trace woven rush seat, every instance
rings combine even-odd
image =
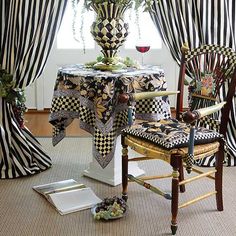
[[[141,122],[133,125],[129,128],[123,130],[122,132],[125,136],[125,134],[129,134],[133,136],[142,138],[151,142],[165,149],[170,149],[188,146],[190,129],[190,125],[188,125],[175,119],[168,119],[166,120],[161,120],[157,122]],[[194,142],[195,145],[200,144],[210,143],[217,140],[223,136],[214,130],[210,130],[204,127],[195,127]]]
[[[131,143],[141,145],[138,151],[147,156],[155,158],[157,155],[160,160],[160,154],[164,160],[169,162],[171,154],[176,154],[181,155],[184,160],[188,153],[188,144],[189,140],[190,126],[185,123],[177,121],[176,119],[169,119],[165,120],[161,120],[158,122],[141,122],[123,130],[122,135],[126,136],[132,142],[127,145],[129,146],[137,151],[137,147]],[[197,127],[195,131],[194,140],[195,146],[193,156],[195,160],[197,160],[205,157],[208,152],[210,156],[217,152],[219,145],[216,141],[222,138],[222,135],[215,131],[202,127]]]
[[[147,141],[141,138],[129,135],[127,135],[126,138],[125,142],[130,148],[139,153],[147,156],[151,159],[156,159],[157,155],[159,160],[160,159],[161,159],[169,163],[170,163],[170,158],[172,154],[178,154],[184,157],[188,154],[188,147],[184,147],[172,149],[170,150],[159,147],[155,144],[149,141]],[[203,158],[207,155],[206,154],[207,152],[210,156],[217,152],[218,149],[220,145],[221,144],[217,141],[216,141],[212,143],[203,144],[199,145],[195,145],[194,150],[194,158],[195,160]]]

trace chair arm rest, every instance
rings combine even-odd
[[[221,102],[221,103],[211,106],[205,108],[197,109],[199,110],[188,111],[183,113],[183,119],[185,123],[192,123],[201,118],[207,115],[209,115],[220,110],[226,103],[227,102]]]
[[[142,92],[129,94],[125,93],[119,95],[118,97],[118,101],[121,103],[127,103],[133,101],[137,101],[143,99],[148,99],[156,97],[165,96],[171,95],[179,93],[179,91],[158,91],[154,92]]]

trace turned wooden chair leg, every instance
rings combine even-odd
[[[217,191],[216,196],[216,200],[217,208],[219,211],[223,211],[223,203],[222,186],[222,181],[223,169],[224,151],[224,143],[222,140],[220,143],[220,147],[218,153],[216,153],[216,167],[215,167],[217,171],[215,174],[215,190]]]
[[[183,181],[184,179],[184,171],[183,166],[183,162],[181,159],[180,163],[179,172],[179,182]],[[181,193],[185,192],[185,185],[183,184],[184,185],[180,185],[180,186],[179,189],[180,187],[180,192],[183,192]]]
[[[128,183],[128,150],[127,145],[126,145],[122,143],[122,197],[126,202],[128,199],[127,191]]]
[[[178,206],[179,188],[179,169],[181,165],[180,163],[182,160],[181,161],[181,156],[177,155],[172,155],[171,158],[171,163],[170,163],[173,169],[172,176],[172,194],[171,211],[172,215],[171,226],[172,235],[175,235],[177,230],[177,222]]]

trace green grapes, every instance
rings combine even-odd
[[[96,220],[104,219],[106,220],[118,218],[124,216],[122,215],[126,212],[127,206],[125,202],[122,198],[114,197],[112,198],[105,198],[101,203],[97,204],[95,211],[94,218]]]

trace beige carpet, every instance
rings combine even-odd
[[[118,220],[108,222],[94,221],[92,216],[90,210],[86,210],[62,216],[41,196],[32,190],[32,186],[72,178],[91,187],[100,198],[109,197],[116,195],[121,195],[121,186],[113,187],[82,176],[82,172],[88,165],[91,160],[91,138],[65,138],[56,147],[52,147],[50,138],[39,138],[39,140],[51,157],[54,163],[52,168],[35,176],[11,180],[0,180],[0,236],[113,236],[145,236],[170,235],[170,201],[164,199],[136,184],[129,184],[129,210],[126,217]],[[216,210],[215,197],[209,198],[189,207],[180,209],[178,219],[179,227],[176,235],[187,236],[201,236],[205,235],[224,236],[236,235],[236,167],[225,167],[224,172],[224,212],[219,212]],[[196,196],[193,189],[197,188],[200,192],[204,192],[212,185],[200,180],[195,183],[194,186],[187,185],[187,193],[181,195],[181,201]],[[160,180],[155,182],[159,184],[164,190],[169,191],[170,187],[170,180]],[[154,162],[140,166],[144,169],[153,173],[157,166]],[[168,169],[166,165],[161,163],[161,172]]]

